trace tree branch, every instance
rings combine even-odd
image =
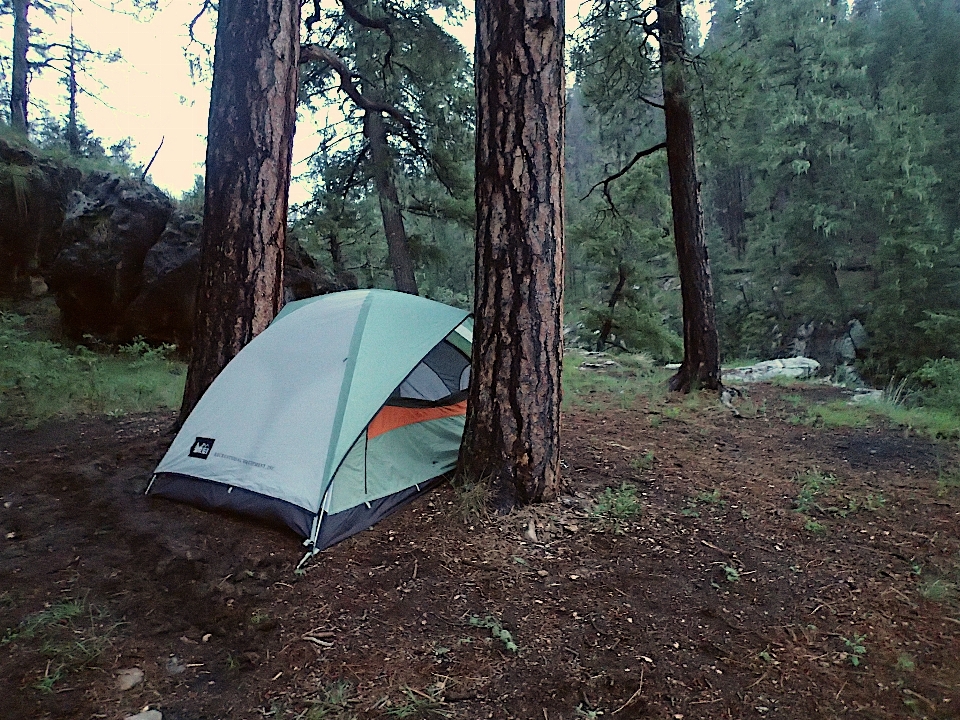
[[[353,20],[366,28],[382,30],[392,38],[392,33],[387,19],[377,19],[371,18],[365,15],[349,0],[340,0],[346,14]]]
[[[198,42],[195,36],[195,26],[206,12],[215,9],[212,0],[203,0],[203,2],[200,9],[190,22],[188,25],[188,34],[191,42]]]
[[[158,147],[154,153],[151,159],[144,169],[141,176],[140,181],[141,183],[145,182],[148,173],[159,153],[165,140],[165,136],[163,136]]]
[[[385,113],[394,119],[403,129],[406,140],[420,153],[426,156],[415,129],[412,123],[404,113],[388,103],[373,100],[363,95],[357,87],[353,80],[354,74],[338,56],[328,48],[313,44],[306,44],[301,46],[300,57],[300,64],[312,61],[324,62],[334,70],[340,78],[340,89],[359,107],[365,111]]]
[[[656,102],[642,95],[638,95],[638,99],[643,103],[655,108],[662,110],[664,109],[664,105]]]
[[[609,185],[614,181],[626,174],[640,159],[653,154],[658,151],[666,149],[666,142],[661,142],[644,150],[637,152],[631,160],[622,168],[619,171],[595,184],[581,200],[586,200],[591,195],[593,191],[599,187],[603,187],[603,194],[611,207],[615,207],[609,192]]]

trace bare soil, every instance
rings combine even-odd
[[[722,406],[670,397],[621,409],[573,409],[564,415],[565,488],[559,500],[507,516],[464,522],[455,491],[445,485],[371,529],[321,554],[302,575],[293,572],[303,550],[291,533],[141,495],[172,434],[170,414],[69,420],[34,429],[0,428],[0,718],[122,718],[150,707],[169,720],[229,718],[354,718],[431,717],[549,720],[584,717],[649,718],[960,718],[959,493],[949,481],[958,461],[956,444],[931,442],[898,428],[831,429],[796,423],[798,394],[807,405],[841,396],[832,388],[757,386],[749,389],[752,417],[738,417]],[[606,488],[618,489],[632,483],[643,506],[640,515],[619,519],[595,514],[594,505]],[[802,474],[816,471],[836,478],[804,493]],[[143,680],[126,690],[117,685],[125,670],[143,671]]]

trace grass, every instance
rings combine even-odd
[[[960,440],[960,415],[946,408],[910,405],[905,383],[891,383],[879,399],[867,399],[856,403],[840,400],[811,407],[805,404],[802,397],[795,393],[786,393],[781,397],[798,411],[787,418],[788,422],[826,428],[839,427],[870,428],[887,422],[913,432],[936,439]],[[789,387],[796,388],[801,383],[794,381]]]
[[[624,532],[627,521],[639,515],[642,511],[642,504],[638,495],[638,487],[632,483],[624,482],[617,488],[607,488],[599,495],[591,513],[602,522],[600,524],[612,527],[618,534]]]
[[[634,458],[630,462],[631,468],[637,471],[641,471],[650,470],[654,467],[656,460],[654,453],[652,451],[648,451],[643,456]]]
[[[118,415],[179,406],[185,378],[185,365],[170,359],[171,347],[153,348],[141,341],[119,348],[119,354],[105,354],[80,346],[72,350],[43,337],[40,331],[26,329],[26,318],[10,312],[0,312],[0,420],[17,422],[31,428],[58,415],[68,417],[84,414]]]
[[[29,648],[40,653],[47,661],[44,672],[34,684],[34,688],[42,692],[53,692],[57,683],[69,674],[94,664],[112,643],[111,636],[119,624],[110,622],[106,612],[88,603],[85,598],[70,598],[54,603],[42,610],[27,616],[14,628],[8,629],[0,642],[0,647],[11,645],[22,649]]]
[[[937,487],[937,493],[938,497],[945,497],[960,488],[960,468],[945,468],[941,467],[938,472]]]
[[[717,509],[723,509],[727,503],[722,498],[721,492],[717,487],[712,490],[699,492],[697,495],[689,498],[683,508],[681,508],[681,514],[687,517],[700,517],[700,512],[699,508],[702,506],[711,506]]]
[[[487,518],[491,492],[489,483],[483,478],[476,480],[465,477],[461,474],[455,474],[450,482],[455,494],[456,502],[455,507],[457,512],[464,522],[468,524],[476,520]]]
[[[308,700],[310,707],[297,720],[353,720],[355,715],[349,712],[350,705],[355,702],[355,693],[352,684],[344,680],[339,680],[326,684],[315,697]]]
[[[385,708],[386,715],[397,718],[416,718],[439,717],[445,718],[452,717],[452,712],[445,708],[441,689],[435,686],[430,686],[424,691],[419,691],[406,686],[400,689],[406,699],[399,703],[394,703]]]
[[[818,498],[830,487],[837,483],[837,479],[834,475],[821,472],[818,467],[796,475],[793,481],[799,485],[798,493],[793,505],[798,513],[809,515],[816,510],[825,511],[818,503]]]
[[[632,407],[639,396],[643,396],[655,400],[661,398],[667,394],[666,383],[670,372],[655,367],[653,361],[646,355],[587,356],[581,352],[570,352],[564,357],[563,378],[563,409],[568,410],[575,407],[591,410],[603,410],[615,404],[624,409]],[[598,368],[582,368],[583,362],[602,361],[611,360],[615,364]]]
[[[921,597],[931,602],[942,603],[950,602],[955,597],[956,591],[956,585],[942,578],[936,578],[924,581],[920,586],[918,591]]]
[[[900,653],[895,664],[895,669],[902,672],[913,672],[916,668],[916,662],[914,657],[908,653]]]

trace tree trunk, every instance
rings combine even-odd
[[[388,247],[388,253],[393,272],[396,290],[414,295],[418,294],[414,263],[410,251],[393,172],[394,163],[387,140],[386,128],[382,114],[378,111],[366,111],[363,131],[369,143],[374,181],[377,190],[383,225]]]
[[[73,29],[73,19],[71,15],[70,45],[68,59],[68,75],[67,79],[68,89],[68,114],[67,137],[70,154],[78,157],[80,153],[80,144],[77,114],[77,93],[76,68],[76,56],[75,37]]]
[[[684,356],[680,369],[669,381],[670,390],[686,392],[696,388],[720,389],[719,345],[711,276],[705,240],[703,214],[696,166],[694,125],[684,79],[684,35],[680,0],[656,0],[657,9],[668,165],[676,252],[681,287],[684,339]]]
[[[14,24],[14,35],[12,53],[12,76],[10,100],[11,116],[11,128],[25,134],[28,130],[28,81],[29,67],[27,58],[30,30],[28,22],[28,15],[30,0],[13,0]]]
[[[626,267],[622,262],[618,267],[618,281],[612,293],[608,302],[608,313],[601,326],[596,347],[597,352],[602,352],[612,331],[615,308],[620,299],[628,277]]]
[[[220,0],[209,119],[200,279],[197,294],[193,350],[180,417],[182,422],[223,367],[256,335],[272,321],[281,306],[283,294],[282,274],[298,75],[300,4],[297,0]]]
[[[476,7],[476,94],[477,98],[475,320],[473,340],[473,371],[459,468],[463,477],[490,484],[492,505],[502,513],[516,505],[554,498],[558,490],[562,344],[563,248],[564,235],[563,198],[564,9],[562,0],[478,0]]]

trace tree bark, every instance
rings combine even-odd
[[[473,371],[459,468],[463,477],[490,484],[493,508],[503,513],[516,505],[551,499],[558,492],[562,345],[562,318],[564,235],[563,201],[564,0],[478,0],[476,7],[476,206],[475,323],[473,339]]]
[[[370,148],[373,178],[377,190],[384,231],[387,242],[389,259],[393,272],[396,290],[416,295],[418,290],[413,259],[411,255],[393,172],[394,163],[387,140],[386,126],[380,111],[367,111],[365,115],[364,132]]]
[[[28,82],[29,66],[27,58],[30,30],[28,22],[28,15],[30,0],[13,0],[14,24],[14,35],[12,53],[12,72],[10,102],[11,114],[11,127],[25,135],[28,131]]]
[[[717,389],[721,387],[718,336],[710,268],[704,234],[704,225],[699,182],[696,165],[694,125],[684,77],[684,33],[680,0],[656,0],[665,118],[667,152],[675,242],[681,289],[684,338],[684,356],[680,369],[669,381],[670,390],[686,392],[696,388]]]
[[[182,422],[220,371],[256,335],[270,323],[282,305],[283,265],[298,75],[300,7],[298,0],[220,0],[209,119],[200,279],[197,294],[193,348],[180,418]]]

